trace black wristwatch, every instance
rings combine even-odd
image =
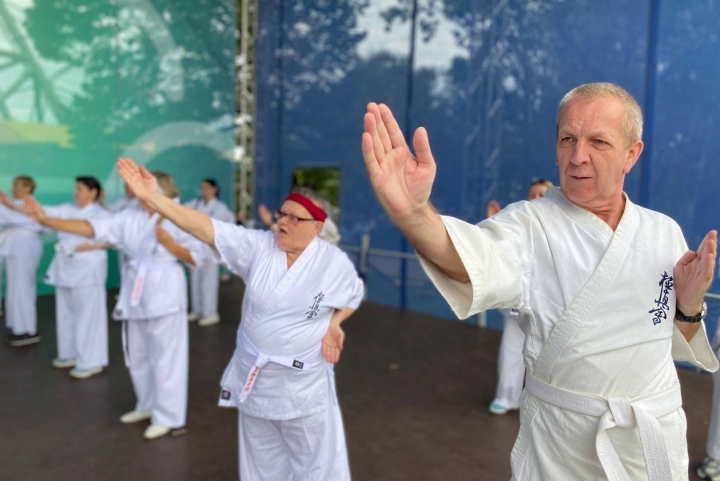
[[[692,316],[688,316],[684,314],[678,309],[676,308],[675,320],[682,322],[693,323],[700,322],[704,320],[706,316],[707,306],[705,302],[703,302],[702,309],[699,315]]]

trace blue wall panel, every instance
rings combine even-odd
[[[586,82],[609,81],[624,86],[651,116],[646,121],[648,150],[626,180],[626,190],[632,199],[669,214],[680,222],[691,245],[696,245],[707,230],[717,225],[720,148],[711,140],[720,123],[720,87],[715,80],[720,72],[720,62],[716,55],[720,14],[714,3],[595,1],[446,0],[339,0],[328,2],[261,2],[261,36],[258,45],[258,118],[257,201],[277,207],[289,187],[295,167],[340,167],[342,176],[340,227],[344,244],[358,246],[363,233],[371,235],[371,248],[402,252],[406,247],[375,199],[364,169],[360,148],[363,115],[367,101],[387,102],[407,133],[422,125],[427,128],[439,169],[431,200],[442,212],[475,222],[484,219],[487,200],[496,199],[503,205],[523,199],[532,178],[558,179],[555,163],[555,116],[558,102],[569,89]],[[370,300],[452,318],[452,313],[414,260],[404,262],[377,252],[370,256],[367,280]],[[501,318],[492,313],[487,325],[499,328]]]

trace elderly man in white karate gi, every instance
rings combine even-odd
[[[198,326],[205,327],[217,324],[220,320],[218,309],[219,283],[220,275],[219,264],[210,246],[203,244],[204,259],[200,267],[192,269],[191,276],[191,311],[188,317],[188,321],[198,321]],[[214,179],[206,179],[201,182],[201,197],[183,204],[192,209],[197,210],[213,218],[223,222],[234,223],[235,216],[224,202],[217,198],[220,189]]]
[[[200,242],[184,232],[145,203],[140,202],[140,208],[126,210],[107,218],[89,218],[85,220],[49,218],[37,202],[27,202],[28,213],[44,225],[53,229],[93,238],[97,242],[107,242],[122,250],[127,259],[123,266],[124,272],[118,301],[113,312],[113,319],[124,320],[123,339],[126,365],[129,369],[137,399],[136,408],[121,416],[120,421],[128,425],[150,419],[151,423],[142,435],[147,439],[155,439],[170,433],[175,434],[185,433],[187,410],[189,355],[187,312],[187,284],[185,274],[179,262],[192,266],[202,259]],[[177,188],[171,176],[161,172],[153,172],[155,193],[179,206]]]
[[[528,373],[521,408],[521,429],[511,456],[512,478],[518,481],[599,480],[688,480],[688,457],[685,420],[674,359],[686,361],[714,372],[719,364],[709,345],[703,323],[705,294],[712,281],[717,244],[717,231],[708,233],[696,251],[689,251],[678,224],[668,217],[636,205],[623,193],[624,180],[642,152],[642,115],[636,101],[625,90],[610,83],[581,85],[564,96],[558,110],[556,148],[561,188],[550,188],[544,198],[512,204],[492,218],[475,225],[438,214],[428,202],[436,169],[426,130],[420,127],[412,138],[417,158],[413,157],[388,107],[369,103],[361,145],[371,183],[383,207],[420,255],[425,270],[458,316],[464,318],[486,309],[511,308],[518,310],[525,335],[524,358]]]
[[[6,325],[12,331],[5,340],[10,346],[19,347],[38,343],[41,338],[37,329],[36,291],[37,285],[37,271],[43,251],[43,245],[39,235],[45,229],[17,210],[22,209],[26,201],[31,198],[35,188],[35,181],[29,176],[19,176],[14,179],[12,186],[13,199],[9,199],[4,193],[0,193],[0,225],[3,229],[0,235],[0,257],[5,265],[7,284],[5,307]]]
[[[333,364],[338,361],[345,336],[340,325],[352,314],[362,301],[363,285],[350,260],[343,252],[318,238],[327,214],[321,209],[319,201],[296,193],[290,195],[281,207],[277,233],[249,229],[212,219],[207,215],[170,202],[153,192],[153,179],[144,168],[138,168],[129,158],[118,161],[119,172],[141,200],[183,229],[214,248],[219,259],[244,280],[246,285],[236,351],[223,376],[220,405],[239,409],[240,478],[244,481],[348,481],[350,476],[343,426],[335,388]]]

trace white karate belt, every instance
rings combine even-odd
[[[526,377],[526,386],[530,394],[547,403],[571,411],[600,418],[598,425],[596,439],[596,448],[598,456],[609,481],[632,481],[622,463],[609,438],[607,430],[616,427],[630,430],[637,426],[649,476],[649,481],[672,481],[672,475],[668,456],[658,418],[673,412],[682,407],[680,384],[663,392],[640,396],[633,399],[622,397],[605,398],[594,395],[577,393],[553,386],[542,381],[529,373]]]
[[[133,307],[138,306],[145,288],[147,276],[147,272],[149,268],[158,269],[165,269],[177,265],[177,261],[172,259],[159,260],[143,261],[132,259],[125,262],[123,269],[125,271],[130,268],[134,268],[136,271],[135,281],[134,281],[130,299],[130,303]],[[123,275],[127,275],[127,273],[123,271]]]
[[[21,227],[14,226],[12,227],[8,227],[4,228],[0,233],[0,246],[2,246],[9,236],[14,233],[17,234],[36,235],[40,233],[29,229]]]
[[[73,257],[76,252],[75,249],[76,246],[72,245],[64,244],[61,242],[57,242],[54,247],[54,251],[58,254],[64,255],[68,257]]]
[[[274,369],[291,368],[299,370],[311,370],[312,368],[325,363],[325,359],[322,355],[322,345],[321,343],[305,352],[293,357],[279,356],[269,355],[258,350],[247,337],[244,331],[241,328],[238,347],[246,353],[255,358],[254,363],[247,378],[239,397],[241,403],[245,401],[252,390],[260,370],[264,368]]]

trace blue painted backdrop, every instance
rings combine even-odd
[[[579,84],[604,80],[621,84],[638,99],[646,114],[646,151],[626,182],[626,191],[636,202],[668,214],[680,223],[690,245],[697,245],[708,230],[719,226],[720,147],[714,134],[720,127],[720,57],[716,55],[720,30],[720,5],[710,2],[551,0],[474,0],[337,0],[328,2],[264,0],[260,4],[260,26],[257,56],[257,201],[277,207],[290,186],[293,170],[298,167],[340,167],[342,176],[340,226],[344,245],[359,245],[362,234],[370,233],[372,248],[407,252],[407,247],[375,199],[365,173],[360,148],[363,115],[368,101],[387,102],[408,133],[420,125],[427,127],[439,169],[432,199],[443,212],[474,222],[483,219],[487,200],[496,199],[504,205],[524,198],[529,182],[538,176],[557,181],[554,144],[556,107],[563,94]],[[367,281],[370,300],[452,318],[452,314],[415,262],[373,254]],[[491,315],[489,326],[499,326],[499,317]]]

